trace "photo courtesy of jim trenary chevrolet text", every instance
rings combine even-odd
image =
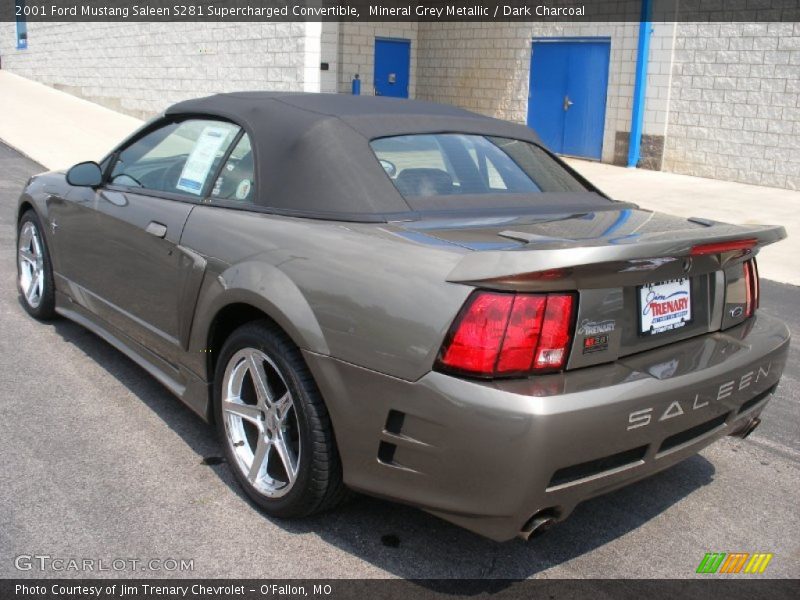
[[[0,445],[0,596],[3,600],[353,598],[800,598],[800,355],[793,340],[800,327],[800,0],[0,0]]]

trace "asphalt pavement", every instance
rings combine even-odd
[[[706,552],[773,552],[765,577],[800,577],[800,435],[800,351],[795,343],[780,388],[763,414],[763,425],[746,441],[726,437],[694,457],[651,478],[579,506],[570,518],[533,542],[494,543],[412,508],[361,496],[336,511],[294,523],[265,517],[241,494],[221,456],[214,432],[134,363],[88,331],[64,319],[42,324],[27,316],[20,305],[16,289],[14,214],[17,196],[28,177],[42,168],[0,143],[0,403],[0,577],[74,577],[94,574],[79,571],[17,570],[29,554],[110,562],[114,559],[193,560],[193,570],[111,570],[93,575],[135,577],[236,577],[261,578],[346,577],[462,578],[691,577]],[[796,340],[800,338],[800,287],[763,281],[762,309],[788,321]]]

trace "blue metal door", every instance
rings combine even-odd
[[[375,44],[374,79],[374,87],[375,95],[405,98],[409,98],[410,47],[410,40],[386,39],[376,39]]]
[[[602,39],[581,39],[577,40],[537,40],[533,42],[530,75],[530,86],[527,124],[537,132],[548,147],[557,153],[597,159],[601,158],[607,91],[610,41]]]

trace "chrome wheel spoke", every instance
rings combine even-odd
[[[257,406],[250,405],[239,402],[228,400],[223,401],[223,410],[229,415],[235,416],[254,424],[261,430],[263,427],[263,411]]]
[[[259,475],[263,472],[266,472],[268,465],[271,443],[270,441],[259,435],[259,438],[256,449],[253,456],[253,460],[250,466],[247,476],[249,481],[254,483],[259,479]]]
[[[41,247],[37,232],[34,232],[32,239],[32,245],[31,249],[32,249],[34,255],[38,258],[42,255]]]
[[[35,301],[38,296],[38,291],[40,287],[41,281],[41,273],[36,273],[34,277],[31,279],[30,283],[26,292],[26,297],[29,303],[33,305]]]
[[[38,257],[32,252],[27,248],[20,248],[19,253],[20,257],[31,265],[36,267],[38,262]]]
[[[247,358],[247,368],[250,373],[253,385],[255,389],[259,405],[263,407],[267,407],[271,404],[271,399],[266,372],[264,368],[263,360],[252,351]]]
[[[290,484],[294,482],[296,478],[298,469],[298,462],[294,454],[286,443],[283,434],[278,434],[273,443],[277,453],[280,458],[288,478]]]
[[[290,393],[287,391],[284,395],[274,402],[275,411],[278,419],[281,424],[284,424],[293,405],[292,399]]]

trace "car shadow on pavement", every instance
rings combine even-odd
[[[416,584],[436,591],[438,583],[424,579],[501,579],[506,581],[471,582],[463,591],[467,595],[497,591],[514,580],[526,578],[587,553],[626,534],[659,515],[674,504],[713,480],[713,464],[698,454],[663,472],[619,490],[580,504],[566,521],[557,525],[545,534],[526,543],[521,540],[497,543],[457,527],[415,508],[358,495],[336,510],[297,521],[276,519],[260,514],[288,533],[312,533],[333,546],[398,577],[417,580]],[[253,506],[220,458],[222,453],[213,430],[135,363],[87,330],[65,319],[54,322],[54,331],[99,364],[126,387],[191,447],[234,493]]]
[[[274,521],[288,531],[315,533],[328,542],[399,577],[413,579],[439,578],[480,579],[487,578],[522,579],[580,556],[621,537],[661,514],[671,506],[712,481],[715,469],[703,456],[697,455],[665,471],[617,491],[590,500],[578,506],[569,518],[542,535],[527,542],[520,540],[497,543],[447,523],[417,509],[359,495],[337,511],[294,522]],[[487,588],[468,588],[475,593],[495,591],[496,582]],[[422,586],[435,586],[436,582],[417,581]]]

